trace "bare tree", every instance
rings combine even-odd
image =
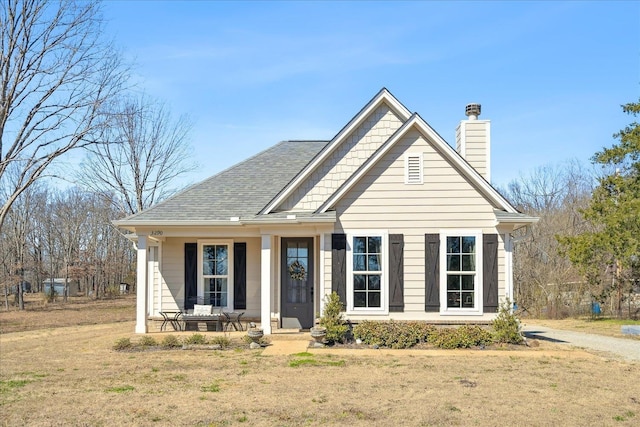
[[[177,190],[174,184],[175,178],[194,169],[195,165],[189,161],[190,154],[187,140],[192,124],[184,115],[174,120],[166,106],[145,96],[139,98],[131,97],[114,106],[112,110],[112,126],[102,134],[105,143],[89,148],[91,153],[84,163],[79,180],[87,187],[117,202],[119,210],[124,214],[134,214],[165,198]]]
[[[514,268],[515,298],[520,306],[528,309],[534,316],[540,316],[545,309],[549,316],[559,316],[578,308],[590,291],[567,257],[559,254],[559,244],[556,238],[557,234],[568,234],[572,235],[582,232],[588,225],[584,220],[580,212],[587,205],[595,176],[586,168],[574,160],[554,166],[550,165],[537,168],[527,175],[523,175],[517,180],[510,183],[504,193],[520,211],[539,217],[540,221],[532,226],[526,239],[517,241],[514,252]]]
[[[0,277],[0,283],[4,284],[4,289],[15,290],[16,300],[20,309],[24,309],[23,290],[23,284],[26,280],[25,272],[29,267],[30,261],[28,239],[31,235],[35,226],[33,214],[33,208],[42,192],[39,183],[35,183],[20,194],[16,199],[11,210],[7,214],[4,227],[0,231],[0,237],[3,244],[0,247],[2,270]],[[6,182],[14,182],[19,178],[19,170],[12,164],[6,171]],[[3,187],[0,190],[0,197],[7,197],[7,189]],[[5,305],[8,305],[7,292],[5,292]]]
[[[37,180],[43,177],[46,170],[57,158],[73,149],[93,144],[95,135],[103,128],[103,106],[121,90],[126,78],[126,70],[122,67],[120,55],[109,44],[102,41],[102,19],[97,1],[62,0],[54,2],[43,0],[5,0],[0,3],[0,41],[2,48],[0,60],[0,185],[9,189],[9,196],[0,201],[0,230],[10,208],[20,194]],[[18,179],[12,184],[4,177],[9,165],[17,165],[20,171]]]

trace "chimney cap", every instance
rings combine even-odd
[[[466,105],[465,109],[465,113],[469,118],[469,120],[476,120],[477,118],[481,113],[481,104],[477,103],[471,103]]]

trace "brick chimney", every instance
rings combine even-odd
[[[465,113],[468,118],[467,120],[462,120],[456,130],[456,151],[478,172],[490,183],[490,120],[479,120],[478,118],[481,112],[481,105],[476,103],[466,105]]]

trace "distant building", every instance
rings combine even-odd
[[[53,284],[53,289],[55,293],[59,296],[64,296],[65,278],[48,278],[43,281],[43,292],[48,295],[51,291],[51,287]],[[68,296],[76,296],[80,291],[78,281],[68,280]]]

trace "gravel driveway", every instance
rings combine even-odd
[[[599,335],[580,332],[553,329],[542,326],[528,324],[523,327],[524,334],[527,338],[545,340],[600,352],[604,352],[612,356],[629,360],[640,361],[640,340],[610,337]]]

